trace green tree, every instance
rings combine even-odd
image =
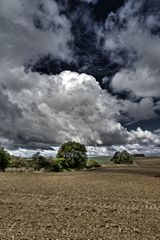
[[[59,150],[57,154],[57,158],[63,158],[67,160],[68,167],[71,168],[81,169],[85,167],[86,166],[87,158],[87,151],[85,145],[82,144],[77,142],[71,141],[70,141],[63,144],[62,145]]]
[[[2,147],[0,147],[0,171],[1,169],[4,173],[5,172],[5,168],[7,168],[9,164],[10,158],[10,154]]]
[[[130,154],[125,150],[121,152],[116,152],[112,158],[111,161],[115,163],[116,164],[132,164],[133,162],[133,156]]]

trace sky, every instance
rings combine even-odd
[[[25,155],[27,151],[35,151],[39,149],[46,153],[54,150],[53,146],[58,146],[68,140],[78,141],[86,145],[91,153],[110,154],[119,149],[126,149],[134,153],[143,152],[149,155],[160,154],[160,26],[160,4],[158,0],[71,0],[0,0],[0,127],[0,144],[15,154],[21,153]]]

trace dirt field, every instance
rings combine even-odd
[[[24,240],[35,239],[40,240],[59,239],[105,240],[109,239],[136,240],[149,240],[160,239],[160,159],[143,159],[137,160],[137,167],[126,167],[110,168],[106,167],[98,170],[80,172],[60,173],[0,173],[0,239],[11,240]]]

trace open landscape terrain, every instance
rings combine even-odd
[[[60,239],[76,239],[89,240],[121,239],[125,240],[140,239],[149,240],[160,239],[160,158],[142,158],[135,161],[135,166],[125,166],[113,167],[108,164],[104,164],[102,168],[85,171],[54,173],[0,173],[0,239],[4,240],[15,239],[13,240],[46,239]]]

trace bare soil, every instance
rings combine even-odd
[[[111,239],[116,240],[120,239],[125,240],[149,240],[160,239],[160,158],[144,158],[136,160],[137,166],[123,167],[117,167],[115,168],[106,166],[100,169],[96,170],[78,172],[56,173],[0,173],[0,240],[26,240],[35,239],[40,240],[59,239],[98,240],[105,240]]]

